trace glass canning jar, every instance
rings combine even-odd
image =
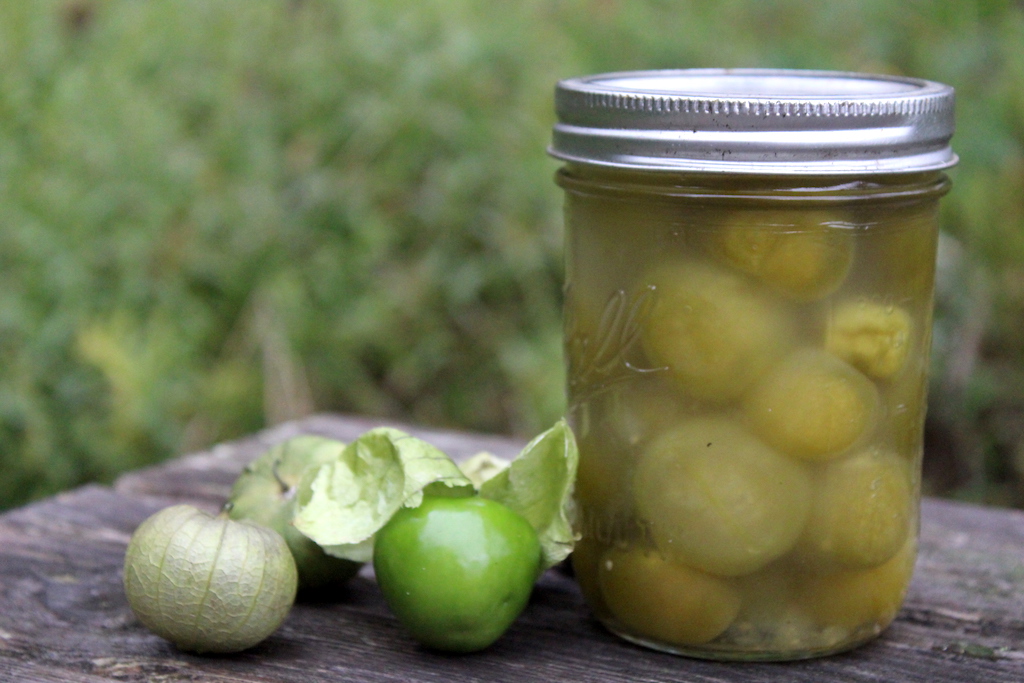
[[[763,70],[685,70],[606,74],[562,81],[556,89],[557,119],[550,153],[565,162],[556,179],[565,191],[566,249],[565,326],[569,416],[582,452],[576,491],[581,537],[573,558],[578,581],[595,615],[608,629],[629,640],[668,652],[714,659],[780,660],[812,657],[848,649],[877,636],[895,617],[909,584],[915,558],[939,198],[950,186],[944,171],[958,161],[951,150],[953,93],[948,86],[915,79],[845,73]]]

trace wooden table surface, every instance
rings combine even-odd
[[[423,650],[407,637],[387,609],[368,571],[355,578],[345,593],[323,603],[298,602],[281,629],[259,646],[238,655],[210,657],[186,655],[140,626],[128,608],[121,585],[123,554],[130,534],[145,517],[170,503],[189,502],[214,511],[219,507],[242,466],[272,444],[299,433],[317,433],[348,441],[379,422],[338,416],[315,416],[192,456],[123,476],[111,487],[88,486],[0,515],[0,682],[207,681],[354,681],[575,681],[784,681],[824,683],[835,681],[984,681],[988,683],[1024,681],[1024,513],[934,500],[924,500],[920,555],[910,594],[895,623],[878,640],[852,652],[816,660],[781,664],[726,664],[687,659],[637,648],[608,634],[590,616],[573,581],[555,570],[543,575],[524,614],[492,648],[474,655],[444,656]],[[519,451],[522,442],[494,437],[406,428],[459,458],[484,450],[511,457]]]

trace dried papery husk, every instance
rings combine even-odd
[[[256,645],[280,626],[294,602],[297,586],[297,572],[293,558],[283,538],[274,530],[246,521],[233,521],[225,515],[214,516],[188,505],[177,505],[162,510],[144,521],[132,536],[126,552],[124,571],[124,585],[129,604],[140,621],[156,634],[172,642],[182,650],[201,653],[227,653],[240,651]]]

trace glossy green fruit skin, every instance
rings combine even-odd
[[[316,543],[297,530],[292,524],[295,514],[295,491],[306,471],[333,459],[335,454],[331,447],[342,448],[341,444],[317,436],[304,436],[296,438],[269,451],[248,466],[234,483],[229,500],[231,518],[238,520],[247,519],[271,528],[283,536],[291,551],[298,570],[300,588],[307,592],[345,583],[359,571],[361,564],[327,555]]]
[[[297,588],[297,573],[293,559],[282,537],[273,530],[247,521],[236,522],[222,515],[214,516],[188,505],[176,505],[160,511],[143,522],[132,536],[126,552],[124,570],[124,586],[129,605],[140,621],[153,632],[177,645],[181,650],[200,653],[229,653],[244,650],[262,641],[280,626],[294,602]]]
[[[487,647],[501,636],[525,607],[540,569],[540,547],[536,532],[526,520],[501,503],[477,497],[459,498],[427,497],[418,508],[402,508],[377,534],[374,551],[374,567],[379,585],[388,605],[415,639],[429,647],[450,652],[473,652]]]

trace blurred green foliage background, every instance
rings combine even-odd
[[[1024,7],[1011,0],[678,1],[662,0],[390,0],[386,2],[331,0],[0,0],[0,506],[9,506],[88,480],[109,480],[117,473],[317,410],[348,411],[527,436],[554,421],[562,410],[560,193],[550,178],[558,165],[544,154],[553,118],[552,90],[558,78],[600,71],[672,67],[751,66],[856,70],[913,75],[953,84],[958,90],[957,150],[962,160],[946,203],[927,470],[931,491],[1002,504],[1024,504]]]

